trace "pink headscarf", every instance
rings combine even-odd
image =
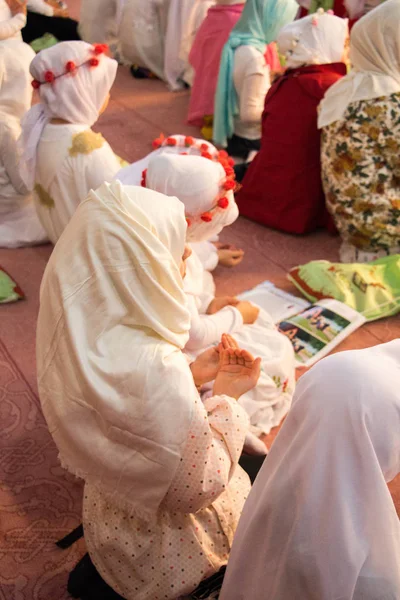
[[[241,16],[244,5],[243,3],[229,5],[217,5],[210,8],[206,17],[199,29],[189,56],[189,61],[195,71],[195,77],[190,100],[188,122],[193,125],[203,126],[203,116],[214,114],[214,102],[219,70],[219,66],[222,50],[229,37],[231,31]]]

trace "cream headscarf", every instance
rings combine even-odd
[[[300,379],[290,411],[246,502],[235,538],[220,600],[264,600],[266,596],[274,600],[398,600],[400,596],[400,524],[387,484],[400,472],[400,341],[395,341],[364,350],[339,353],[322,361]]]
[[[32,78],[29,72],[29,66],[35,54],[31,47],[23,42],[19,41],[7,44],[0,44],[0,119],[16,118],[19,122],[30,107],[32,99],[32,88],[31,84]]]
[[[237,218],[239,213],[232,190],[235,186],[233,179],[228,176],[220,163],[211,159],[197,156],[187,156],[168,154],[161,154],[151,159],[149,165],[146,176],[146,187],[170,196],[176,196],[184,205],[188,224],[187,237],[187,242],[199,242],[209,240],[219,234],[225,226],[231,225]]]
[[[283,27],[277,39],[279,51],[286,59],[286,69],[292,69],[307,65],[319,65],[340,62],[344,52],[344,45],[349,33],[347,20],[327,13],[317,13],[293,22]]]
[[[93,46],[81,41],[61,42],[53,47],[40,52],[31,63],[31,73],[38,87],[41,103],[32,107],[23,120],[20,144],[22,153],[21,166],[21,175],[29,188],[33,187],[35,175],[37,149],[44,127],[52,118],[59,118],[71,123],[92,126],[97,120],[101,109],[113,84],[117,70],[117,62],[104,54],[104,47],[100,45]]]
[[[369,100],[390,95],[400,91],[400,0],[389,0],[360,19],[353,28],[351,34],[351,45],[350,56],[353,67],[352,71],[329,89],[320,105],[320,112],[318,122],[318,128],[325,127],[334,122],[342,119],[349,104],[363,100]]]
[[[54,249],[43,277],[37,335],[37,363],[39,392],[45,418],[59,451],[62,464],[70,471],[126,505],[127,510],[154,516],[172,481],[188,436],[194,403],[198,396],[189,367],[181,351],[186,344],[190,323],[179,267],[185,244],[186,228],[182,204],[178,201],[139,187],[124,187],[118,182],[102,186],[80,205]]]

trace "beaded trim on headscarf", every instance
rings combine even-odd
[[[226,195],[226,192],[231,191],[235,192],[239,190],[241,186],[235,180],[235,172],[233,168],[234,162],[225,150],[214,150],[207,144],[190,136],[186,136],[183,141],[183,146],[178,139],[174,137],[166,137],[162,134],[152,142],[155,149],[168,146],[173,147],[182,148],[181,156],[189,154],[184,149],[193,148],[199,149],[199,156],[221,164],[225,171],[225,176],[220,183],[220,191],[209,211],[203,213],[197,216],[185,215],[188,226],[189,228],[193,222],[200,220],[204,222],[211,222],[214,216],[217,211],[226,210],[229,206],[229,199]],[[142,173],[141,186],[146,188],[146,180],[147,168]]]
[[[93,68],[98,66],[100,61],[98,57],[108,51],[108,44],[94,44],[91,51],[93,55],[90,58],[80,65],[76,65],[73,61],[67,61],[65,64],[65,72],[58,75],[55,75],[52,71],[48,70],[44,72],[43,77],[43,82],[35,79],[32,82],[32,87],[35,89],[39,89],[41,85],[48,84],[52,84],[55,80],[68,74],[74,74],[78,68],[80,68],[85,65]]]
[[[315,14],[313,16],[311,22],[311,26],[316,27],[318,26],[319,16],[326,14],[333,15],[334,15],[334,11],[330,9],[330,10],[326,11],[322,8],[319,8]],[[292,49],[288,50],[284,55],[285,58],[288,59],[292,56],[296,47],[301,40],[301,36],[293,39],[292,44]]]

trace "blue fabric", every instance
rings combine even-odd
[[[266,45],[276,40],[281,29],[295,18],[299,6],[295,0],[247,0],[240,19],[232,31],[228,40],[224,47],[221,57],[219,76],[215,101],[214,114],[213,136],[214,142],[223,146],[227,146],[227,140],[234,134],[234,117],[239,114],[239,100],[234,85],[233,78],[234,56],[235,50],[241,45],[251,45],[264,54]]]

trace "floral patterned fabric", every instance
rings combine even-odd
[[[327,206],[345,243],[357,249],[369,252],[381,251],[387,255],[399,251],[400,242],[400,92],[389,96],[350,104],[342,120],[333,123],[322,130],[322,174]]]

